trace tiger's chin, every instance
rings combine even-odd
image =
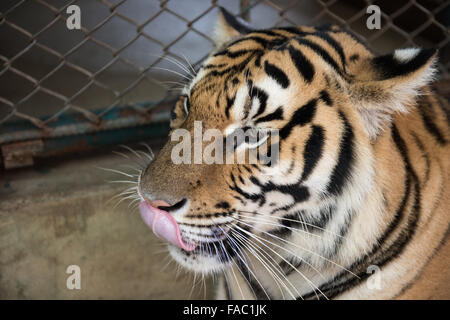
[[[190,271],[197,273],[207,274],[211,274],[215,273],[222,272],[228,268],[232,264],[232,260],[225,260],[223,257],[216,253],[210,252],[206,252],[199,249],[189,252],[177,247],[172,245],[168,245],[168,250],[172,258],[177,262],[183,267]]]

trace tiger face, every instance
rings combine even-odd
[[[231,266],[247,263],[248,251],[265,249],[272,257],[285,256],[290,247],[282,240],[286,239],[309,251],[331,252],[339,239],[334,234],[340,233],[351,215],[371,197],[375,203],[382,198],[374,180],[375,171],[374,141],[387,128],[394,113],[405,111],[405,107],[414,100],[416,89],[430,80],[435,51],[414,49],[398,50],[393,54],[376,57],[355,37],[337,26],[288,28],[253,30],[221,9],[216,30],[216,48],[203,63],[192,80],[184,89],[172,112],[170,139],[180,128],[194,136],[195,122],[201,122],[202,130],[213,129],[219,130],[224,139],[238,129],[252,130],[264,141],[245,142],[233,151],[247,155],[251,150],[276,146],[278,157],[275,163],[234,163],[230,164],[204,163],[173,163],[173,153],[178,141],[169,140],[152,163],[139,176],[139,194],[144,204],[142,211],[149,213],[148,224],[153,226],[156,233],[170,241],[169,250],[173,258],[185,267],[196,272],[208,273],[222,271]],[[374,228],[361,229],[370,240],[379,229],[378,216],[370,216],[367,221]],[[325,262],[305,252],[304,257],[314,268],[320,268]],[[210,141],[204,141],[193,147],[205,153]],[[329,223],[337,211],[343,212],[334,224]],[[269,130],[278,134],[276,138],[263,135]],[[317,238],[328,227],[330,233]],[[296,237],[300,229],[307,235]]]

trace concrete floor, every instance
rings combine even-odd
[[[177,264],[173,261],[164,269],[169,259],[165,250],[165,245],[145,226],[136,210],[132,211],[125,202],[114,209],[114,202],[106,203],[109,198],[123,190],[123,185],[106,183],[106,180],[118,180],[120,176],[110,172],[105,172],[95,167],[119,168],[131,162],[109,152],[105,154],[52,161],[42,161],[33,168],[0,173],[0,299],[189,299],[193,281],[192,275],[182,271],[177,275]],[[81,290],[69,290],[66,286],[67,277],[66,270],[69,265],[78,265],[81,269]],[[211,285],[208,281],[206,293],[198,283],[190,298],[197,299],[210,297]]]

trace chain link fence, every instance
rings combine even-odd
[[[0,142],[4,166],[8,168],[32,164],[32,156],[76,151],[91,147],[132,141],[165,134],[165,129],[157,124],[168,120],[169,108],[178,88],[186,79],[186,68],[196,67],[213,47],[212,30],[218,14],[217,6],[221,6],[249,21],[256,28],[266,28],[274,26],[317,25],[324,23],[335,23],[346,27],[361,37],[376,53],[386,53],[397,48],[415,46],[440,48],[440,78],[448,78],[450,69],[449,47],[450,3],[444,0],[377,1],[347,0],[338,1],[292,0],[275,1],[261,0],[74,0],[2,0],[0,6]],[[372,4],[378,5],[381,10],[381,29],[371,31],[366,27],[367,7]],[[66,25],[67,7],[77,5],[81,11],[81,29],[69,30]]]

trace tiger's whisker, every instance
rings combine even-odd
[[[244,295],[241,287],[238,280],[233,267],[231,267],[230,270],[231,270],[237,285],[242,297],[242,299],[244,299]],[[224,246],[223,242],[220,242],[221,247],[222,245],[223,251],[227,256],[229,260],[234,262],[229,256]]]
[[[232,260],[238,270],[241,274],[243,278],[247,283],[248,287],[252,290],[253,293],[255,297],[256,295],[256,293],[254,291],[254,290],[249,282],[249,280],[244,276],[243,272],[236,262],[237,261]],[[234,246],[231,246],[232,249],[236,255],[236,256],[240,257],[239,253],[236,251]],[[247,264],[244,262],[244,265],[248,268],[246,269],[250,270]],[[230,260],[231,258],[226,251],[225,251]],[[226,234],[227,238],[231,239],[232,238],[227,235]],[[222,246],[223,246],[223,242],[220,242]],[[242,258],[241,258],[241,261],[244,261]]]
[[[233,233],[237,233],[237,235],[241,240],[246,242],[248,247],[251,252],[269,273],[275,281],[282,295],[283,299],[285,299],[284,292],[281,287],[280,284],[283,286],[286,291],[290,294],[293,299],[295,299],[295,295],[292,292],[287,286],[286,284],[275,271],[277,271],[285,280],[297,293],[300,297],[301,296],[298,292],[296,288],[283,273],[279,266],[277,264],[274,258],[270,255],[256,243],[253,243],[240,234],[239,230],[232,230]],[[273,263],[268,259],[269,257],[273,262]],[[257,250],[256,253],[253,249]],[[262,259],[266,259],[263,261]]]
[[[133,199],[135,200],[130,201],[129,205],[128,206],[129,210],[130,209],[132,205],[136,204],[136,202],[139,203],[140,201],[140,199],[138,198]]]
[[[307,249],[289,241],[282,238],[276,236],[258,228],[252,226],[254,229],[259,231],[273,238],[275,238],[286,243],[303,250],[308,252],[323,259],[328,262],[350,273],[354,276],[360,278],[360,277],[356,275],[356,274],[344,267],[331,260],[326,258],[315,252]],[[245,224],[245,223],[241,221],[241,223]]]
[[[193,76],[197,75],[197,73],[190,62],[189,61],[186,56],[182,53],[181,53],[183,57],[192,71],[192,75],[195,75]]]
[[[243,263],[246,268],[247,268],[249,272],[253,273],[252,271],[245,260],[245,256],[243,259],[241,256],[237,251],[238,249],[242,254],[242,251],[240,247],[235,243],[231,246],[233,250],[235,253]],[[255,296],[256,296],[254,290],[250,284],[248,280],[243,273],[243,272],[236,262],[235,263],[235,264],[237,268],[240,272],[242,276],[245,280]],[[230,241],[234,242],[232,238],[227,234],[221,226],[218,226],[219,228],[226,237],[227,240]],[[219,240],[215,234],[214,235],[214,236],[217,242]],[[210,219],[213,225],[215,223],[214,222],[210,217]],[[223,242],[219,243],[224,247]],[[254,277],[257,279],[255,275]]]
[[[138,172],[138,176],[142,171],[142,169],[134,167],[134,166],[123,164],[125,165],[121,165],[121,167],[127,168],[135,171]]]
[[[280,283],[284,286],[287,291],[290,292],[290,291],[283,282],[273,270],[271,266],[273,266],[273,264],[266,258],[264,254],[261,255],[261,258],[258,253],[253,250],[254,245],[249,242],[248,242],[246,246],[248,250],[261,264],[268,273],[274,280],[282,295],[283,299],[285,299],[284,293],[282,289],[281,288]],[[236,240],[240,242],[244,247],[246,243],[242,240],[247,240],[239,234],[238,230],[232,230],[233,234],[235,234]],[[264,286],[258,281],[258,283],[265,293],[268,298],[268,299],[272,299],[270,297],[266,291]],[[267,259],[266,263],[262,258]],[[255,279],[259,279],[257,278],[255,277]]]
[[[293,299],[296,297],[288,287],[287,284],[291,286],[293,290],[297,292],[297,295],[301,297],[301,296],[296,287],[289,280],[283,272],[273,257],[256,243],[251,241],[243,236],[239,230],[235,230],[231,231],[238,234],[236,235],[241,238],[241,241],[244,241],[252,251],[257,250],[257,252],[253,252],[254,256],[255,256],[274,279],[283,298],[286,299],[283,291],[280,285],[280,283]],[[258,258],[259,256],[264,259],[264,261]],[[283,276],[284,280],[281,278]],[[285,280],[287,283],[286,285]]]
[[[112,196],[110,199],[105,202],[105,204],[107,204],[111,201],[115,199],[124,195],[131,194],[135,193],[137,191],[132,190],[128,190],[128,189],[120,193]],[[134,186],[133,189],[135,188]]]
[[[134,154],[137,158],[141,159],[141,157],[135,150],[130,147],[126,145],[125,145],[122,144],[118,146],[121,147],[129,151]]]
[[[149,163],[153,161],[153,159],[150,155],[145,152],[141,150],[136,150],[136,153],[137,151],[140,155],[141,154],[146,157],[149,161]]]
[[[136,177],[137,176],[133,175],[114,169],[99,167],[95,167],[98,169],[111,172],[119,174],[132,178]]]
[[[189,81],[192,79],[185,75],[183,75],[183,74],[176,71],[160,67],[153,67],[150,69],[156,69],[166,71],[177,75],[184,78]]]
[[[280,220],[287,221],[304,224],[305,225],[310,227],[315,228],[324,232],[329,233],[335,236],[342,237],[340,238],[345,238],[345,236],[340,235],[324,228],[317,226],[313,224],[302,221],[300,221],[293,219],[281,217],[271,216],[264,216],[264,218],[271,219],[276,219]],[[242,213],[254,214],[254,212],[238,210],[240,211],[237,212]],[[255,216],[245,215],[248,217],[255,218]],[[298,214],[298,216],[301,220],[302,219],[300,214]]]
[[[318,298],[316,291],[316,289],[327,299],[328,299],[324,293],[315,285],[301,272],[286,259],[274,250],[268,246],[264,243],[261,241],[267,241],[267,242],[280,248],[280,249],[284,249],[284,248],[275,244],[274,243],[253,234],[243,229],[236,225],[234,226],[238,228],[243,232],[244,232],[250,236],[270,250],[276,255],[283,260],[292,268],[311,286],[317,297]]]
[[[147,143],[141,142],[140,144],[147,148],[148,151],[150,155],[154,160],[155,156],[155,155],[153,151],[149,145]]]
[[[131,158],[127,155],[121,152],[120,152],[113,150],[112,153],[119,155],[127,159],[129,159]]]
[[[106,181],[109,183],[124,183],[133,184],[137,184],[137,182],[135,181],[119,180],[113,180],[111,181]]]
[[[265,225],[271,225],[276,226],[290,230],[294,232],[305,234],[316,237],[321,238],[322,238],[322,236],[317,234],[312,233],[304,230],[300,230],[293,227],[286,226],[278,223],[273,223],[273,222],[258,218],[254,217],[247,216],[243,215],[239,215],[244,219],[248,219],[255,223],[259,223]]]
[[[329,259],[318,254],[317,253],[300,246],[292,242],[265,231],[260,229],[253,226],[252,226],[254,229],[259,231],[271,237],[286,243],[295,247],[301,249],[319,257],[330,263],[331,263],[339,267],[357,277],[359,277],[358,276],[346,268]],[[251,225],[244,223],[246,222],[239,221],[242,223],[249,226]],[[267,242],[269,240],[263,239]],[[288,250],[286,249],[281,247],[284,250]]]
[[[323,279],[324,280],[326,280],[320,272],[320,271],[305,260],[300,257],[290,250],[289,250],[278,245],[268,240],[264,239],[260,237],[262,239],[276,246],[294,256],[295,256],[300,259],[306,264],[318,273]],[[277,239],[283,239],[281,238],[264,231],[265,234],[270,235]],[[240,222],[244,224],[246,224],[242,222],[242,221]],[[255,235],[255,236],[259,237],[256,235]],[[286,242],[288,242],[287,239]]]
[[[170,57],[166,55],[162,55],[158,56],[159,55],[152,55],[151,53],[151,56],[157,56],[157,57],[172,63],[179,67],[181,69],[188,74],[192,76],[192,75],[190,71],[187,66],[183,65],[180,61],[174,58]]]
[[[116,209],[119,205],[121,203],[124,201],[135,197],[135,195],[130,196],[126,197],[120,199],[115,205],[113,208],[114,209]]]

